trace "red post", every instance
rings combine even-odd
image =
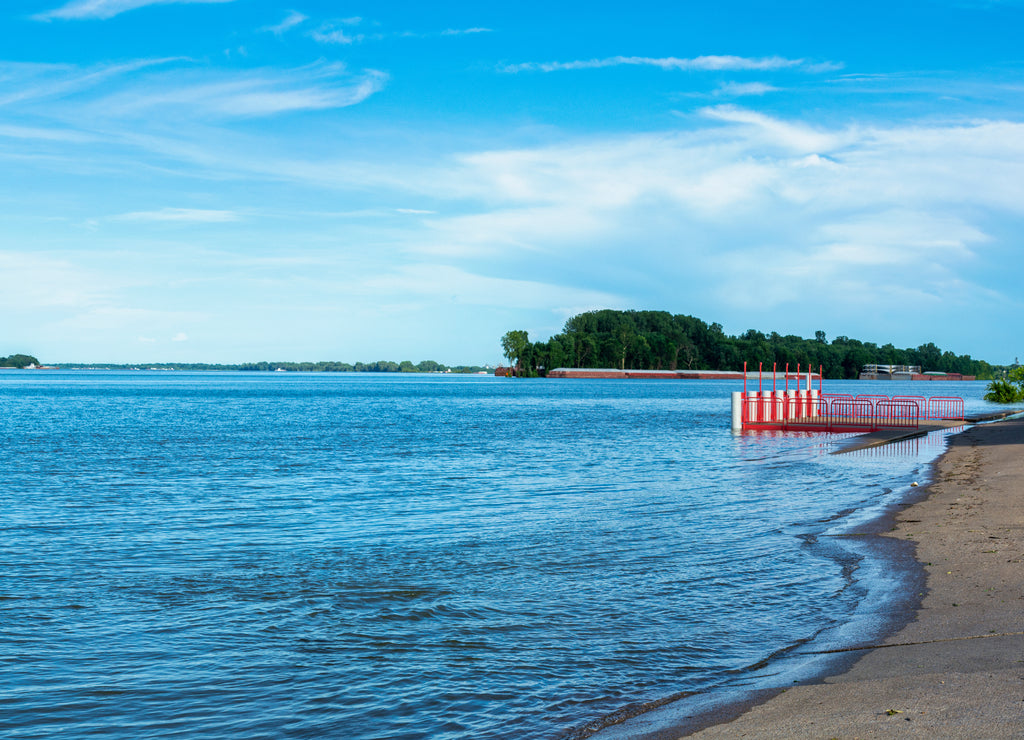
[[[765,421],[765,407],[763,395],[763,362],[759,362],[759,381],[758,404],[758,421]]]

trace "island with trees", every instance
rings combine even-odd
[[[606,309],[577,314],[567,320],[562,331],[545,341],[531,342],[525,330],[508,331],[501,339],[502,349],[510,364],[509,373],[524,377],[544,376],[550,370],[557,368],[612,368],[622,370],[742,370],[744,362],[755,369],[760,364],[770,369],[775,362],[780,369],[786,366],[821,367],[824,377],[835,379],[855,379],[866,364],[919,365],[929,370],[992,379],[997,369],[985,361],[943,350],[931,342],[913,348],[901,349],[890,343],[882,345],[841,336],[828,341],[824,331],[817,331],[812,339],[750,329],[737,336],[727,336],[720,324],[706,322],[693,316],[672,314],[665,311],[615,310]]]
[[[33,367],[38,367],[40,364],[38,359],[33,356],[24,354],[14,354],[6,357],[0,357],[0,368],[12,368],[21,369]]]

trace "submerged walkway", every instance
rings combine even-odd
[[[995,412],[990,414],[966,416],[963,421],[955,420],[939,420],[921,421],[919,429],[882,429],[853,437],[840,444],[831,454],[842,454],[884,445],[923,436],[931,432],[960,427],[971,424],[998,420],[1021,413],[1020,409],[1015,409],[1002,412]]]

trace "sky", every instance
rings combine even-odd
[[[437,361],[448,364],[498,364],[505,331],[525,328],[534,342],[557,334],[571,315],[600,308],[670,311],[720,323],[730,335],[750,329],[811,337],[818,331],[907,348],[933,341],[943,349],[1004,365],[1024,354],[1024,1],[750,2],[719,0],[512,3],[223,0],[3,0],[0,11],[0,355],[27,352],[46,362]]]

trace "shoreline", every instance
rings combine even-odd
[[[1024,600],[1024,418],[974,426],[950,438],[949,449],[932,464],[932,482],[907,507],[888,516],[892,530],[880,536],[893,542],[915,542],[915,557],[926,579],[924,588],[903,625],[870,646],[845,648],[846,664],[812,682],[769,691],[683,724],[635,736],[653,738],[690,737],[702,740],[743,737],[773,738],[800,737],[868,738],[879,737],[1019,737],[1024,721]]]
[[[803,672],[777,671],[774,682],[731,691],[694,694],[604,728],[593,736],[602,740],[666,740],[690,736],[702,740],[743,737],[761,738],[1018,737],[1024,724],[1024,631],[1020,618],[1024,600],[1024,495],[1024,417],[973,426],[949,437],[948,449],[929,464],[929,484],[913,489],[878,516],[848,533],[873,551],[871,558],[886,576],[901,574],[900,591],[880,614],[873,641],[828,639],[793,648],[790,657],[806,660]],[[997,707],[990,706],[992,695],[1006,699]]]
[[[871,516],[837,534],[820,536],[818,546],[831,547],[829,541],[842,542],[832,559],[858,558],[860,569],[875,571],[857,578],[872,584],[860,607],[850,614],[847,621],[823,629],[804,641],[780,649],[759,664],[742,669],[747,675],[738,682],[681,694],[661,700],[629,706],[597,723],[577,728],[561,740],[671,740],[692,735],[707,728],[731,722],[754,707],[767,702],[797,685],[812,684],[848,671],[860,657],[845,647],[875,644],[905,627],[914,619],[925,584],[924,570],[916,559],[914,543],[889,536],[899,515],[928,496],[929,485],[907,488],[897,501],[891,501]],[[858,435],[837,443],[831,455],[861,452],[921,435],[904,433],[893,437],[883,432]],[[931,476],[942,453],[926,464]],[[874,597],[885,603],[880,610]],[[897,591],[880,592],[895,585]],[[944,427],[935,427],[931,432],[942,432]]]

